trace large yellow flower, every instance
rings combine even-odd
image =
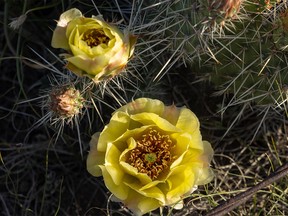
[[[56,28],[53,33],[52,41],[51,45],[55,48],[61,48],[69,52],[63,55],[68,62],[67,68],[79,76],[85,75],[90,77],[96,82],[115,76],[123,70],[132,54],[133,54],[136,37],[129,35],[128,32],[123,33],[116,27],[109,24],[102,19],[101,16],[94,16],[91,18],[85,18],[78,9],[73,8],[65,12],[61,15]]]
[[[165,106],[161,101],[145,98],[140,98],[120,108],[114,112],[109,124],[105,126],[102,132],[94,134],[90,143],[91,148],[87,160],[87,168],[90,173],[95,176],[103,176],[105,184],[112,193],[131,210],[137,215],[141,215],[165,205],[172,205],[181,206],[182,198],[194,191],[197,185],[202,185],[211,181],[213,177],[213,172],[209,166],[213,153],[210,143],[202,140],[199,128],[199,121],[193,112],[186,108],[178,108],[174,106]]]

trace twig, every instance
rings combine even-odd
[[[239,194],[227,201],[222,204],[219,205],[206,214],[204,215],[207,216],[221,216],[226,214],[245,202],[261,189],[277,181],[286,175],[288,175],[288,163],[285,163],[285,164],[278,168],[275,172],[270,175],[263,181],[249,189]]]

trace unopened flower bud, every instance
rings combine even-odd
[[[83,107],[84,98],[81,95],[79,91],[72,87],[61,87],[63,88],[58,88],[54,89],[51,91],[49,96],[50,98],[49,103],[49,107],[54,114],[60,117],[66,118],[70,118],[75,116],[78,115]]]

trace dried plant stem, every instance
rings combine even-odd
[[[263,188],[279,180],[283,177],[287,175],[288,175],[288,163],[285,163],[285,164],[278,168],[275,172],[270,175],[263,181],[244,192],[241,193],[213,209],[204,216],[219,216],[224,215],[231,211],[240,205],[244,203],[254,195],[258,191]]]

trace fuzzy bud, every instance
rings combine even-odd
[[[63,87],[54,89],[50,92],[49,99],[49,107],[51,111],[55,114],[60,117],[66,118],[70,118],[75,116],[78,115],[83,107],[84,98],[81,95],[79,91],[72,87]]]

